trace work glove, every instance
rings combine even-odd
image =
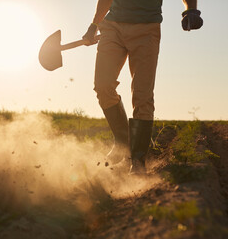
[[[195,29],[197,29],[201,28],[203,24],[203,20],[200,16],[201,12],[199,10],[195,9],[191,9],[184,11],[182,14],[182,26],[183,30],[188,31]]]
[[[95,37],[97,34],[98,28],[96,24],[92,23],[92,25],[91,23],[87,31],[83,37],[81,38],[89,40],[89,43],[84,45],[89,46],[97,43],[99,41],[95,39]]]

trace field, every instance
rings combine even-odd
[[[95,119],[87,117],[81,112],[76,112],[72,114],[60,112],[25,113],[21,114],[7,111],[0,111],[0,239],[48,239],[54,238],[85,239],[89,238],[118,239],[142,239],[146,238],[161,239],[195,239],[199,238],[216,239],[228,238],[228,121],[154,121],[153,134],[147,161],[148,177],[129,177],[126,172],[119,167],[113,167],[107,164],[105,156],[114,141],[105,119]]]

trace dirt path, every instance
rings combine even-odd
[[[171,183],[163,178],[162,181],[154,185],[152,189],[140,196],[126,200],[118,201],[115,204],[115,210],[110,213],[106,222],[106,226],[92,234],[90,238],[154,238],[158,239],[165,238],[219,238],[223,239],[228,238],[228,232],[227,228],[228,224],[227,208],[228,204],[228,176],[228,124],[204,123],[202,129],[202,140],[198,146],[209,150],[220,157],[211,157],[209,161],[195,165],[196,169],[203,167],[207,168],[206,176],[201,179],[203,180],[198,180],[197,172],[201,173],[203,171],[195,171],[196,175],[195,180],[177,183]],[[172,158],[172,151],[168,142],[175,140],[175,135],[169,131],[160,138],[160,144],[165,146],[162,154],[155,156],[152,151],[149,166],[152,172],[163,176],[169,165],[169,159]],[[179,203],[179,208],[182,204],[185,213],[179,211],[180,215],[176,217],[172,217],[168,211],[175,203]],[[185,212],[189,210],[190,205],[184,205],[184,202],[196,202],[200,214],[195,215]],[[147,211],[143,215],[142,208]],[[194,205],[191,209],[194,211]]]
[[[49,238],[85,239],[89,238],[114,239],[167,239],[203,239],[228,239],[228,132],[228,124],[216,122],[203,122],[201,130],[201,135],[197,135],[197,149],[201,152],[210,151],[208,159],[192,164],[173,164],[174,152],[172,144],[178,140],[175,128],[167,128],[158,139],[160,150],[151,150],[147,166],[150,174],[147,180],[150,185],[150,189],[143,192],[137,191],[131,192],[131,196],[120,199],[113,197],[115,191],[106,191],[99,185],[90,185],[90,195],[94,204],[88,212],[80,214],[73,204],[73,197],[67,201],[63,201],[56,199],[50,199],[44,207],[36,207],[25,210],[18,208],[7,210],[1,207],[0,212],[0,238],[4,239]],[[79,193],[75,193],[74,197],[78,197]]]
[[[226,214],[228,217],[228,163],[228,125],[226,124],[220,124],[215,122],[213,123],[208,125],[205,129],[205,135],[207,136],[207,140],[209,145],[209,147],[213,152],[219,156],[219,158],[215,160],[212,160],[212,162],[218,175],[218,179],[221,191],[222,197],[223,197],[222,202],[223,203],[225,208],[226,208]]]

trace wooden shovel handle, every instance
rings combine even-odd
[[[70,43],[63,45],[61,45],[61,51],[67,50],[70,49],[84,45],[89,44],[89,40],[85,39],[81,39],[83,40],[80,40]],[[100,40],[101,36],[102,35],[97,35],[95,38],[95,40]]]

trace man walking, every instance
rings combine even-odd
[[[113,148],[107,156],[108,160],[115,164],[121,161],[124,157],[130,144],[131,163],[130,174],[140,174],[146,172],[145,163],[146,157],[151,139],[154,111],[154,99],[153,94],[160,40],[160,25],[162,21],[161,6],[162,8],[162,0],[98,0],[96,12],[92,23],[83,38],[90,41],[90,45],[96,43],[95,36],[99,28],[101,34],[101,38],[98,45],[95,74],[95,85],[94,90],[96,91],[98,100],[115,138],[115,144]],[[115,90],[119,83],[117,80],[120,72],[128,56],[129,60],[129,66],[132,78],[131,88],[132,92],[133,117],[128,120],[120,96]],[[197,8],[197,0],[182,0],[186,9],[182,14],[182,26],[183,30],[199,29],[203,25],[203,21],[200,16],[201,12]]]

